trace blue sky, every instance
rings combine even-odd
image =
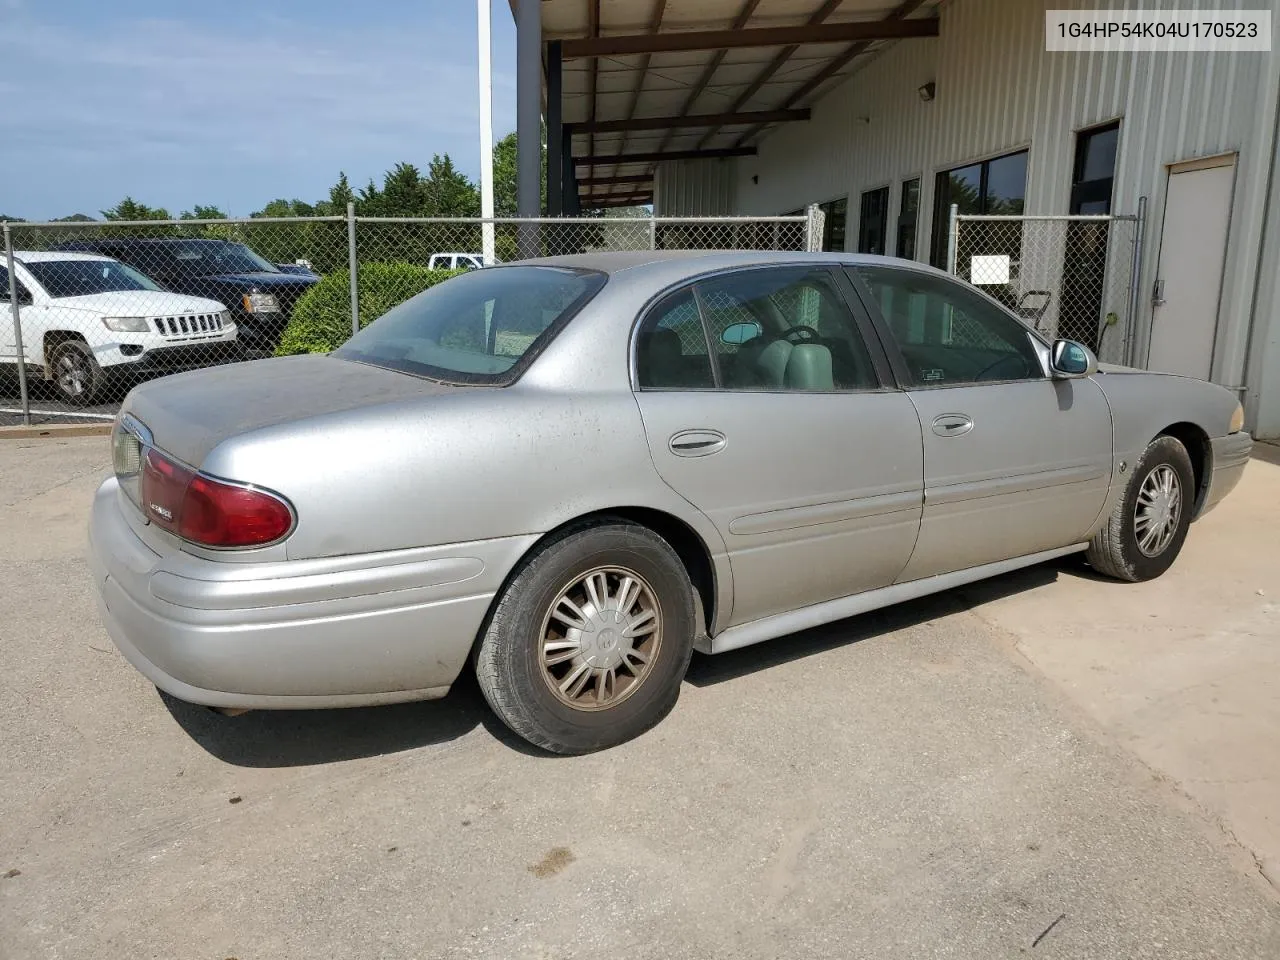
[[[5,104],[0,132],[0,213],[40,220],[80,212],[94,216],[126,195],[176,213],[197,204],[214,204],[233,215],[247,215],[275,197],[320,200],[343,169],[357,187],[402,159],[425,168],[432,154],[448,152],[470,177],[478,175],[478,149],[475,4],[470,0],[85,0],[0,0],[0,101]],[[494,136],[514,128],[514,27],[506,0],[493,0]]]

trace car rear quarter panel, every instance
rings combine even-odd
[[[717,568],[723,563],[724,546],[708,521],[660,480],[650,458],[637,405],[629,389],[571,393],[519,387],[462,389],[451,394],[326,415],[257,430],[226,440],[211,451],[202,468],[210,474],[252,482],[285,494],[297,511],[297,527],[286,543],[288,559],[330,557],[545,533],[586,514],[626,507],[652,508],[679,517],[701,537]],[[729,577],[718,579],[727,590]]]

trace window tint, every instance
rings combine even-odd
[[[716,360],[721,386],[730,389],[819,391],[873,389],[879,386],[868,354],[850,312],[826,269],[780,268],[739,272],[695,285]]]
[[[976,293],[947,278],[912,271],[866,267],[858,270],[871,292],[904,359],[914,384],[927,386],[1038,378],[1044,375],[1029,333],[1024,326]]]
[[[648,314],[637,334],[636,347],[636,364],[638,384],[642,388],[671,389],[714,388],[714,379],[706,339],[692,291],[686,290],[665,299]]]

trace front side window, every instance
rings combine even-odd
[[[750,270],[719,276],[699,283],[659,305],[645,319],[637,334],[637,371],[640,387],[716,386],[730,390],[795,391],[835,391],[876,389],[879,383],[855,321],[826,268],[797,267]],[[663,379],[658,370],[682,370],[677,384],[669,374]],[[707,342],[711,349],[711,368],[707,364]]]
[[[1033,379],[1045,376],[1028,328],[977,293],[952,280],[927,273],[879,267],[861,267],[857,272],[869,289],[908,368],[913,386],[947,386],[992,381]]]
[[[560,327],[604,286],[606,275],[591,271],[538,266],[515,266],[473,271],[442,282],[393,308],[347,341],[332,355],[448,382],[503,384],[511,381],[523,368],[522,360],[533,358],[554,336]]]
[[[126,291],[159,290],[155,283],[132,268],[113,260],[99,259],[70,259],[66,260],[36,260],[25,263],[26,269],[52,299]]]

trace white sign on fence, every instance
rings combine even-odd
[[[1009,283],[1011,274],[1011,259],[1009,255],[974,255],[971,260],[970,273],[970,282],[975,285],[996,285]]]

